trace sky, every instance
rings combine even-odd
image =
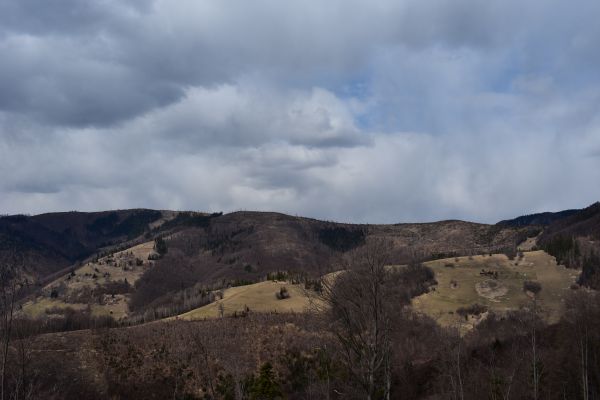
[[[600,3],[596,0],[366,0],[174,0],[0,0],[0,213],[38,213],[55,211],[145,208],[212,211],[262,210],[348,222],[394,223],[456,219],[491,222],[528,213],[584,207],[600,199]]]

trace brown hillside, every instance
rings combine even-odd
[[[183,229],[167,240],[169,250],[165,257],[143,275],[137,283],[132,303],[133,308],[138,309],[153,302],[161,302],[161,296],[189,287],[198,282],[257,281],[270,272],[283,271],[316,277],[335,268],[342,260],[344,252],[375,238],[387,238],[394,242],[394,263],[401,264],[416,259],[428,259],[443,256],[462,255],[501,251],[506,248],[514,248],[516,244],[526,238],[528,228],[503,227],[458,221],[446,221],[422,224],[368,225],[356,225],[327,222],[275,213],[249,212],[236,212],[211,219],[206,227]]]
[[[149,224],[162,218],[164,213],[160,211],[136,209],[86,213],[80,212],[51,213],[32,216],[19,215],[0,217],[0,264],[16,264],[19,268],[18,275],[24,275],[31,281],[42,281],[47,277],[92,254],[105,246],[116,245],[135,238],[150,230]]]

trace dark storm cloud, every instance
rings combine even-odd
[[[141,207],[217,210],[260,209],[363,222],[465,218],[491,221],[520,213],[583,206],[600,198],[600,187],[587,183],[600,181],[598,150],[600,146],[600,52],[600,26],[596,23],[600,2],[579,0],[567,5],[557,0],[528,2],[460,0],[406,1],[232,1],[62,1],[0,0],[0,212],[14,212]]]
[[[18,1],[1,1],[0,6],[0,33],[16,33],[38,35],[89,35],[98,33],[125,21],[131,17],[149,11],[152,4],[152,0],[124,1],[83,2],[75,0],[55,0],[50,2],[42,0],[22,0]]]

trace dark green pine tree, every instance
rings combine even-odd
[[[167,245],[163,238],[161,237],[159,237],[155,239],[155,245],[154,247],[157,253],[161,255],[161,256],[167,253],[168,250]]]
[[[277,381],[271,364],[268,362],[262,365],[258,378],[255,380],[250,392],[250,400],[270,400],[281,399],[282,395],[280,387]]]

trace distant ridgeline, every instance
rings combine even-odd
[[[585,267],[584,284],[595,275],[595,260],[591,258],[593,247],[577,238],[597,232],[596,205],[584,210],[536,214],[490,225],[451,220],[431,223],[368,225],[338,223],[269,212],[235,212],[227,214],[136,209],[86,213],[80,212],[51,213],[33,216],[9,216],[0,218],[0,262],[6,263],[11,253],[22,256],[25,274],[39,283],[66,274],[69,268],[98,254],[105,255],[162,237],[169,251],[155,265],[168,265],[167,269],[153,268],[146,271],[134,288],[133,302],[141,307],[156,301],[169,292],[182,290],[200,282],[255,282],[276,271],[317,276],[340,261],[345,253],[363,245],[373,238],[393,241],[392,262],[398,264],[450,255],[456,256],[497,252],[514,253],[518,243],[545,230],[540,237],[539,245],[566,264]]]
[[[581,268],[582,272],[579,281],[581,285],[589,286],[600,290],[600,202],[580,210],[571,210],[555,213],[548,213],[534,214],[498,223],[507,226],[543,225],[543,231],[538,240],[538,247],[555,257],[558,263],[571,268]]]
[[[505,226],[518,227],[533,225],[547,226],[558,220],[568,217],[577,213],[582,210],[572,209],[558,212],[547,212],[531,214],[517,217],[513,219],[505,220],[498,222],[497,225]]]
[[[0,216],[0,263],[5,264],[18,256],[21,272],[38,281],[61,271],[65,268],[94,254],[116,246],[130,246],[134,241],[150,240],[155,236],[186,226],[206,226],[210,218],[222,214],[207,214],[188,212],[183,213],[167,212],[169,219],[162,211],[142,209],[96,212],[66,212],[42,214],[33,216],[24,215]]]

